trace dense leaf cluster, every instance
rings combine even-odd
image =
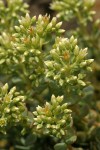
[[[96,125],[98,126],[99,117],[97,113],[92,119],[92,113],[96,112],[93,108],[94,101],[92,101],[93,89],[89,84],[88,77],[88,72],[92,71],[91,64],[93,60],[91,56],[99,57],[97,53],[91,54],[90,50],[96,46],[92,42],[87,31],[88,23],[93,21],[92,16],[94,13],[91,9],[93,5],[93,1],[83,1],[71,0],[73,1],[66,0],[60,1],[54,0],[51,7],[59,12],[57,16],[69,21],[74,18],[77,18],[78,26],[75,31],[72,30],[68,31],[68,36],[63,29],[61,29],[62,22],[57,22],[57,17],[50,18],[50,15],[42,15],[30,17],[27,8],[28,8],[27,4],[22,2],[22,0],[13,0],[8,0],[6,5],[2,0],[0,0],[0,66],[0,80],[2,83],[0,87],[0,135],[8,141],[12,140],[13,149],[24,149],[31,150],[35,149],[40,150],[44,149],[67,150],[74,149],[74,147],[85,147],[97,130]],[[98,29],[99,22],[98,21],[93,24],[92,28],[95,30],[90,34],[94,36],[95,41],[99,36]],[[16,135],[14,140],[12,134]],[[48,145],[46,139],[50,140]],[[87,45],[89,48],[89,57],[88,52]],[[44,147],[40,146],[43,142]],[[98,58],[96,62],[100,62]],[[62,33],[65,33],[64,38]],[[95,104],[94,107],[98,107]],[[84,31],[84,35],[82,38],[83,33]],[[99,38],[97,42],[99,43]]]

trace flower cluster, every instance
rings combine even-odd
[[[25,2],[24,4],[22,0],[8,0],[5,2],[2,0],[0,0],[0,34],[5,31],[7,31],[11,32],[13,30],[13,26],[17,23],[18,23],[18,18],[19,20],[20,15],[25,15],[28,10],[27,11],[28,6]]]
[[[64,136],[68,137],[67,136],[68,132],[72,127],[72,123],[71,110],[67,108],[67,103],[61,104],[63,100],[63,97],[62,96],[60,97],[61,96],[55,97],[53,94],[51,98],[51,103],[46,102],[45,106],[43,107],[37,106],[39,107],[37,107],[35,112],[33,112],[34,117],[33,122],[34,122],[33,125],[33,130],[36,126],[37,133],[41,135],[42,134],[46,135],[50,135],[54,137],[61,138]]]
[[[2,71],[3,74],[3,72],[6,74],[12,74],[12,72],[15,72],[20,79],[18,80],[32,80],[34,85],[38,85],[40,75],[42,78],[42,75],[44,71],[44,65],[43,61],[46,54],[45,52],[44,54],[45,48],[43,50],[43,46],[47,45],[48,41],[49,43],[51,38],[51,33],[59,34],[60,33],[64,31],[60,29],[61,23],[57,23],[57,19],[54,17],[50,22],[50,17],[46,15],[45,16],[39,15],[38,19],[37,20],[35,16],[31,18],[30,18],[29,14],[26,14],[26,17],[22,17],[19,21],[19,25],[17,26],[15,26],[15,32],[13,35],[9,35],[9,38],[7,33],[3,33],[1,37],[0,38],[1,40],[0,45],[1,43],[0,51],[1,55],[0,56],[0,64],[2,64],[0,67]],[[22,73],[24,74],[20,74],[20,71],[24,72]],[[5,68],[4,66],[6,66],[6,70]]]
[[[0,132],[6,132],[6,129],[10,127],[11,126],[16,126],[20,123],[22,122],[26,119],[24,115],[24,114],[26,110],[25,104],[24,101],[24,96],[21,96],[17,91],[16,93],[16,89],[14,86],[8,93],[8,84],[6,84],[2,87],[0,87]]]
[[[6,132],[13,127],[18,126],[14,132],[19,135],[20,133],[27,134],[23,137],[19,143],[25,143],[27,136],[32,136],[37,138],[37,139],[42,137],[41,141],[45,142],[45,137],[51,136],[56,143],[56,145],[58,141],[63,143],[61,143],[55,146],[55,149],[59,150],[59,147],[64,147],[66,150],[66,145],[67,141],[74,142],[76,138],[71,136],[74,136],[73,129],[73,118],[75,123],[80,114],[76,111],[80,108],[83,108],[83,103],[80,98],[85,92],[83,94],[83,90],[87,85],[88,83],[86,79],[86,75],[88,71],[92,71],[90,66],[94,59],[87,59],[87,48],[80,48],[76,38],[75,39],[73,35],[69,38],[63,38],[61,37],[64,30],[60,29],[62,22],[57,22],[57,17],[50,18],[50,16],[46,15],[45,16],[39,15],[39,17],[34,16],[31,18],[27,11],[27,5],[22,3],[22,0],[7,0],[7,8],[4,4],[2,0],[0,0],[0,22],[1,20],[0,27],[0,79],[3,83],[8,82],[11,88],[10,91],[7,84],[0,88],[0,132],[9,134],[11,133]],[[68,1],[68,9],[64,12],[69,14],[69,19],[73,18],[74,12],[78,15],[77,13],[81,8],[83,1],[78,2],[79,1],[75,0],[75,2]],[[71,13],[69,10],[73,6],[77,1],[77,7],[73,8]],[[33,143],[32,148],[39,141],[35,139]],[[65,3],[65,1],[61,1],[61,8]],[[81,9],[83,10],[82,14],[86,15],[84,8]],[[92,7],[87,5],[86,9]],[[80,103],[75,102],[76,98]],[[84,5],[88,4],[84,0]],[[89,19],[87,15],[85,22],[88,19]],[[30,131],[26,130],[30,127]],[[41,147],[36,147],[37,150]],[[73,105],[72,99],[75,103]],[[58,7],[58,1],[56,6]],[[19,92],[16,92],[16,88]],[[31,130],[33,132],[30,134]],[[16,87],[12,87],[16,85]]]
[[[84,100],[79,102],[79,106],[77,105],[80,108],[73,107],[77,110],[75,111],[79,114],[73,117],[76,125],[77,127],[77,135],[79,132],[78,141],[80,143],[84,141],[82,140],[79,139],[83,139],[83,135],[85,135],[84,142],[85,143],[87,143],[88,136],[86,134],[88,130],[89,139],[88,144],[90,141],[91,145],[91,148],[89,147],[90,150],[92,148],[98,149],[98,147],[100,147],[98,142],[97,141],[94,137],[96,136],[97,138],[97,135],[99,140],[100,138],[100,137],[98,133],[98,128],[96,125],[94,128],[94,123],[95,121],[97,125],[98,123],[99,125],[100,119],[98,112],[99,111],[98,107],[100,99],[100,73],[100,56],[99,58],[100,52],[100,19],[97,19],[94,17],[95,11],[93,11],[93,8],[95,0],[61,0],[63,1],[57,0],[53,0],[51,6],[52,9],[57,11],[57,15],[61,20],[65,20],[70,26],[74,20],[74,28],[73,30],[73,26],[69,28],[65,34],[68,36],[73,35],[78,39],[78,45],[84,49],[84,47],[88,47],[88,57],[91,58],[94,58],[93,69],[92,68],[93,72],[92,74],[87,74],[90,75],[86,77],[90,77],[90,81],[91,81],[93,86],[92,89],[89,87],[85,88],[83,93],[83,95],[85,91]],[[83,124],[84,116],[88,116],[89,113],[92,117],[93,123],[89,117],[88,120],[90,122],[84,121],[84,123]],[[80,129],[79,131],[80,126],[82,130],[82,134],[80,134]],[[85,62],[83,62],[82,64],[84,67],[87,61]],[[94,139],[92,143],[91,139]],[[85,111],[86,109],[87,106],[87,112]],[[73,97],[73,93],[71,96],[72,97]],[[90,63],[92,60],[90,59]],[[91,98],[91,94],[93,95]],[[78,109],[79,111],[78,113],[77,111]],[[70,97],[69,96],[67,93],[68,97]],[[90,102],[89,100],[90,98]]]
[[[90,21],[94,18],[91,17],[93,16],[95,12],[90,9],[92,8],[94,4],[94,0],[80,0],[82,1],[76,0],[61,0],[63,1],[57,0],[53,0],[53,3],[52,1],[51,7],[52,9],[57,11],[58,12],[57,16],[63,18],[65,20],[69,21],[69,20],[74,18],[78,18],[82,19],[80,18],[82,15],[83,19],[79,21],[81,21],[81,24],[85,24],[85,25],[87,24],[87,20]]]
[[[45,73],[47,78],[52,81],[56,81],[54,82],[61,87],[64,87],[64,91],[66,88],[66,92],[77,91],[77,94],[80,94],[82,87],[85,87],[87,83],[86,83],[84,79],[85,79],[86,74],[87,70],[91,71],[91,69],[90,65],[93,61],[93,59],[88,59],[86,58],[87,54],[87,48],[83,49],[80,49],[77,44],[77,38],[76,40],[73,36],[69,39],[65,38],[59,38],[61,37],[56,38],[55,45],[54,43],[53,48],[50,52],[49,60],[45,61],[46,69]]]

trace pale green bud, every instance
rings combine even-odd
[[[11,95],[16,91],[16,87],[14,87],[10,90],[9,94],[11,94]]]
[[[60,103],[63,101],[63,96],[58,96],[57,98],[57,102]]]
[[[42,124],[38,124],[37,127],[37,129],[40,129],[44,126]]]
[[[31,21],[33,24],[36,20],[36,16],[33,16],[31,20]]]
[[[38,115],[37,111],[34,111],[33,113],[36,117]]]
[[[20,28],[17,26],[15,26],[16,31],[19,32],[20,32]]]
[[[63,131],[61,128],[60,133],[63,135],[65,135],[64,129]]]
[[[42,106],[41,108],[38,104],[38,107],[36,109],[39,114],[42,110]]]
[[[95,59],[90,59],[86,60],[86,61],[88,65],[92,63],[94,60]]]
[[[87,48],[86,48],[82,50],[81,50],[79,54],[80,56],[80,58],[84,58],[87,54]]]
[[[74,50],[74,54],[77,56],[79,52],[79,49],[78,45],[76,45]]]
[[[62,110],[67,108],[68,104],[66,103],[64,103],[61,107]]]
[[[10,109],[14,112],[15,112],[19,110],[20,109],[14,106]]]
[[[49,124],[48,123],[46,127],[48,128],[51,128],[51,125]]]
[[[61,106],[58,105],[56,108],[56,112],[57,110],[58,112],[61,110]]]
[[[80,62],[80,67],[85,67],[87,64],[87,62],[85,61],[81,63]]]
[[[44,61],[45,65],[52,68],[53,64],[52,61],[45,61],[45,63]]]
[[[57,18],[55,17],[53,17],[51,21],[53,26],[56,25]]]
[[[73,43],[74,47],[77,43],[77,39],[74,39]]]
[[[9,113],[10,111],[10,109],[6,107],[4,110],[5,113]]]
[[[26,18],[27,22],[30,22],[31,19],[29,14],[27,12],[26,14]]]
[[[66,123],[66,120],[63,119],[59,121],[59,125],[60,124],[62,125]]]
[[[91,67],[87,67],[87,69],[88,71],[92,72],[92,68]]]
[[[59,29],[61,27],[62,23],[63,22],[58,22],[60,23],[57,23],[55,27]]]
[[[52,22],[48,24],[46,30],[48,30],[52,29]]]
[[[56,129],[60,129],[61,127],[60,128],[60,123],[56,125]]]
[[[8,90],[8,84],[6,83],[2,88],[3,95],[4,93],[5,95]]]
[[[56,80],[60,78],[60,75],[56,75],[55,77],[54,75],[54,80]]]
[[[63,29],[59,29],[58,32],[60,34],[64,33],[66,31]]]
[[[54,104],[56,104],[56,99],[54,95],[52,95],[51,99],[51,103]]]
[[[74,36],[71,36],[70,41],[72,44],[74,40]]]
[[[86,83],[81,80],[77,80],[78,83],[82,86],[86,86]]]
[[[56,129],[56,125],[51,125],[51,128]]]
[[[0,127],[6,126],[7,122],[6,123],[6,118],[0,118]]]
[[[65,108],[64,113],[71,113],[72,111],[68,109],[66,109]]]
[[[24,31],[25,29],[23,25],[20,25],[21,30]]]

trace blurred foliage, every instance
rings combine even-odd
[[[0,83],[0,148],[7,150],[67,150],[99,150],[100,146],[100,105],[100,96],[96,94],[100,89],[94,81],[100,80],[99,68],[100,58],[99,60],[100,46],[100,31],[99,33],[100,20],[93,20],[94,11],[91,10],[95,1],[85,0],[61,0],[53,0],[53,1],[50,7],[58,12],[57,16],[52,18],[48,15],[42,15],[30,17],[27,4],[21,0],[8,0],[4,2],[0,0]],[[59,17],[61,21],[65,21],[69,22],[74,19],[76,23],[76,28],[65,31],[61,28],[62,22],[58,22],[57,17]],[[90,78],[93,83],[91,87],[90,83]],[[92,70],[93,67],[93,73],[89,74]],[[93,66],[91,69],[91,62]]]

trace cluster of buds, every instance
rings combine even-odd
[[[28,7],[27,3],[23,3],[23,0],[8,0],[6,1],[0,0],[0,71],[1,75],[3,73],[6,73],[8,75],[9,70],[12,70],[12,68],[16,68],[12,66],[13,62],[11,59],[13,55],[12,52],[13,52],[12,48],[11,41],[14,41],[14,37],[11,35],[13,34],[15,30],[14,26],[17,25],[18,25],[18,21],[21,15],[25,16],[25,15],[28,11]],[[2,73],[1,74],[1,71],[2,69]],[[9,68],[10,65],[10,69]]]
[[[9,128],[11,126],[16,126],[20,123],[24,121],[26,119],[24,115],[24,114],[26,110],[26,108],[24,102],[24,96],[20,96],[20,95],[17,91],[16,93],[16,89],[14,86],[8,93],[8,84],[6,84],[2,87],[0,87],[0,132],[4,132],[5,133],[7,128]]]
[[[7,0],[5,5],[5,2],[2,0],[0,0],[0,33],[5,30],[8,31],[12,32],[11,31],[13,30],[13,26],[17,23],[18,23],[18,18],[19,20],[20,15],[25,15],[28,10],[27,11],[28,5],[25,3],[23,3],[23,0]]]
[[[53,2],[51,4],[51,9],[56,10],[58,12],[57,16],[64,19],[65,20],[69,21],[71,19],[75,18],[79,18],[82,24],[86,25],[87,23],[87,21],[91,21],[93,19],[92,16],[93,16],[95,12],[92,10],[90,9],[92,8],[94,4],[94,0],[80,0],[82,1],[76,0],[71,0],[73,1],[67,0],[61,0],[63,1],[57,0],[53,0]],[[83,17],[82,19],[80,18]]]
[[[36,109],[37,110],[33,112],[34,117],[33,122],[34,122],[33,125],[33,130],[35,127],[35,131],[37,131],[37,133],[41,135],[41,134],[46,135],[51,135],[51,136],[59,138],[59,139],[65,137],[63,136],[67,137],[67,133],[69,136],[69,132],[72,127],[72,123],[71,110],[67,108],[67,103],[61,104],[63,100],[63,96],[61,96],[55,97],[53,94],[51,98],[51,103],[46,102],[45,106],[43,107],[38,106]]]
[[[77,44],[77,38],[76,40],[73,36],[69,39],[65,38],[56,38],[56,40],[52,50],[50,51],[50,55],[49,59],[45,61],[46,68],[45,72],[46,76],[49,80],[50,81],[51,79],[51,83],[53,81],[55,81],[56,84],[61,87],[64,87],[65,90],[67,87],[66,93],[67,91],[69,92],[77,90],[78,94],[82,91],[80,90],[85,87],[87,83],[84,80],[84,79],[86,75],[87,70],[91,71],[91,69],[90,65],[93,61],[93,59],[86,59],[87,53],[87,48],[83,49],[80,49]]]
[[[2,57],[0,62],[2,70],[2,73],[4,69],[4,73],[8,73],[12,74],[12,72],[16,72],[17,75],[23,80],[24,77],[26,79],[24,80],[29,80],[34,81],[33,84],[37,86],[38,86],[39,79],[42,78],[42,74],[44,73],[44,60],[46,53],[44,53],[45,49],[45,47],[43,50],[44,45],[45,45],[49,42],[51,38],[53,33],[57,34],[61,34],[64,30],[60,29],[60,27],[62,23],[57,23],[57,21],[56,17],[52,18],[51,22],[50,20],[50,16],[44,15],[46,16],[39,15],[38,19],[36,19],[36,16],[35,16],[31,18],[28,13],[26,16],[21,18],[19,21],[19,25],[17,26],[15,26],[15,31],[13,35],[9,35],[9,39],[7,33],[3,33],[1,37],[0,38],[1,40],[0,45],[1,43],[0,51],[2,55],[0,57]],[[21,74],[20,76],[20,71],[23,71],[23,78]],[[5,66],[7,67],[2,67]],[[7,41],[6,39],[7,37]]]

